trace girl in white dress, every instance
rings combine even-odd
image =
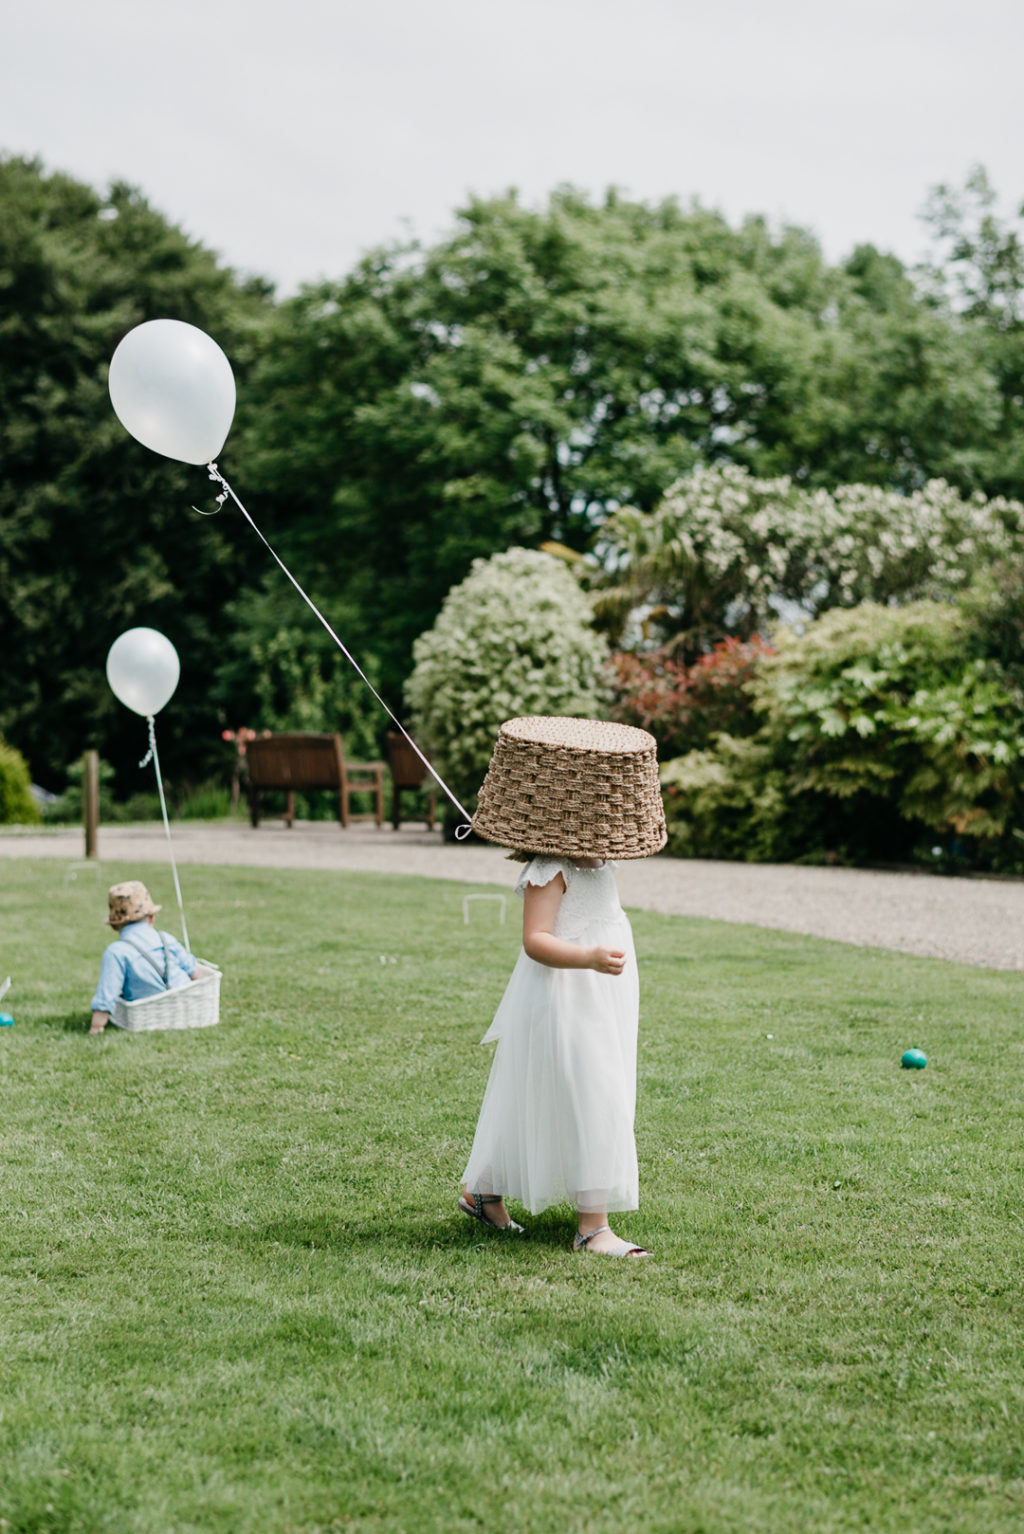
[[[573,1249],[618,1256],[647,1256],[647,1250],[620,1239],[610,1227],[608,1213],[638,1208],[638,1175],[634,1128],[639,990],[632,932],[616,890],[613,862],[594,854],[598,839],[614,844],[620,856],[642,856],[664,844],[664,831],[653,738],[644,732],[602,722],[533,718],[504,724],[473,824],[480,834],[520,848],[513,854],[526,863],[515,889],[524,899],[523,948],[484,1043],[498,1043],[459,1200],[460,1210],[496,1230],[520,1231],[504,1206],[504,1196],[515,1197],[536,1213],[562,1201],[575,1204],[579,1221]],[[533,857],[520,844],[531,838],[546,849]],[[609,808],[609,765],[619,804]],[[604,767],[594,783],[595,753]],[[643,793],[635,793],[638,767]],[[653,763],[655,800],[649,790]]]

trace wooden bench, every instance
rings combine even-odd
[[[259,825],[261,793],[270,789],[287,793],[286,821],[290,828],[294,825],[294,797],[296,791],[333,790],[338,792],[339,818],[342,828],[357,820],[374,820],[378,828],[383,824],[383,778],[386,765],[382,762],[346,763],[340,735],[293,732],[263,737],[250,741],[247,748],[248,786],[251,822],[254,828]],[[374,809],[368,813],[353,813],[350,808],[351,795],[365,792],[373,797]]]
[[[395,830],[399,830],[401,819],[400,795],[403,790],[420,790],[427,775],[427,768],[409,741],[397,731],[387,733],[386,744],[389,771],[392,782],[392,825]],[[432,788],[428,795],[427,810],[427,826],[430,831],[434,829],[436,813],[436,790]]]

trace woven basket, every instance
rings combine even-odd
[[[114,1025],[127,1031],[178,1030],[216,1025],[219,1020],[220,969],[208,961],[199,960],[195,971],[196,979],[178,988],[135,1001],[117,1000],[109,1019]]]
[[[668,839],[659,783],[655,737],[641,729],[602,721],[531,715],[505,722],[501,729],[472,823],[478,835],[514,850],[540,854],[623,860],[645,857],[660,850]]]

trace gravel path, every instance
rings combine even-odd
[[[1024,970],[1024,881],[944,878],[919,874],[673,859],[664,856],[619,865],[616,877],[626,907],[754,925],[1000,969]],[[399,832],[358,824],[343,832],[335,823],[300,823],[290,830],[281,822],[266,821],[255,831],[243,824],[222,825],[182,822],[172,827],[177,864],[207,864],[394,872],[510,887],[515,873],[501,850],[484,845],[450,846],[421,825],[407,824]],[[161,828],[113,826],[100,828],[100,862],[118,865],[167,861],[167,844]],[[49,857],[72,861],[84,859],[81,830],[33,832],[7,830],[0,834],[0,857]]]

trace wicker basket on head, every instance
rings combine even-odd
[[[516,851],[567,857],[595,857],[616,860],[643,858],[660,850],[667,840],[654,737],[639,728],[596,720],[531,715],[506,721],[502,726],[471,825],[480,836]]]

